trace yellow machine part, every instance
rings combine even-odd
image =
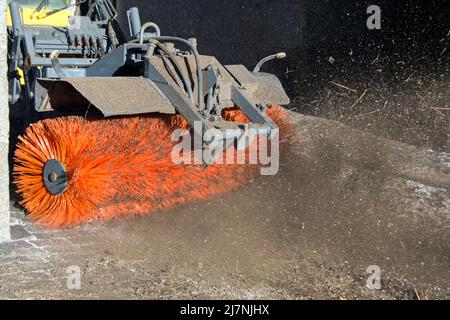
[[[23,70],[20,68],[16,69],[18,70],[18,74],[20,79],[20,83],[21,85],[25,85],[25,82]]]
[[[73,10],[63,10],[59,12],[54,13],[47,16],[52,10],[47,9],[41,10],[37,15],[34,8],[22,8],[22,22],[24,25],[39,26],[49,26],[63,28],[67,27],[69,19],[73,14]],[[8,9],[8,16],[6,22],[8,26],[11,26],[11,15]]]
[[[54,13],[47,16],[47,14],[54,10],[45,9],[36,14],[34,8],[22,8],[22,22],[24,25],[39,26],[49,26],[63,28],[67,27],[69,18],[72,16],[73,12],[72,10],[63,10],[59,12]],[[8,16],[6,22],[8,26],[11,26],[11,15],[8,9]]]
[[[37,26],[41,25],[43,26],[66,27],[68,26],[68,18],[73,15],[73,10],[69,9],[51,14],[50,13],[54,10],[50,9],[42,9],[39,13],[35,13],[35,8],[22,7],[22,21],[24,25],[33,25]],[[8,9],[7,21],[7,25],[10,26],[12,25],[11,17]]]
[[[72,8],[68,8],[55,13],[50,13],[54,10],[46,8],[40,11],[36,12],[35,6],[40,2],[36,0],[36,4],[34,7],[27,7],[26,5],[22,5],[21,9],[22,15],[22,22],[24,25],[45,26],[61,27],[63,28],[68,26],[68,21],[69,17],[73,16],[74,12]],[[25,84],[23,70],[19,68],[18,73],[20,78],[20,82],[23,86]],[[10,13],[8,8],[7,19],[7,26],[12,26],[12,21]]]

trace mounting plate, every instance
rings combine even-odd
[[[43,178],[44,184],[48,192],[54,195],[59,195],[63,193],[67,190],[68,184],[68,179],[66,170],[63,164],[57,160],[51,159],[46,162],[43,169]]]

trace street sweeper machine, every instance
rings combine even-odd
[[[20,138],[15,153],[14,180],[21,203],[35,220],[53,227],[70,226],[96,219],[105,219],[128,213],[139,214],[166,207],[225,190],[238,182],[239,169],[212,165],[175,165],[170,160],[172,142],[170,133],[179,128],[186,128],[195,136],[202,137],[206,131],[216,132],[216,140],[239,139],[248,129],[266,133],[269,138],[279,129],[275,121],[280,118],[281,108],[271,106],[288,104],[289,100],[277,76],[259,71],[261,66],[270,60],[285,58],[285,53],[274,54],[261,60],[251,71],[242,65],[222,65],[216,58],[199,54],[196,38],[186,39],[165,35],[155,22],[141,22],[138,7],[127,10],[128,26],[124,31],[118,26],[116,9],[109,0],[14,0],[9,2],[8,21],[9,48],[8,52],[9,74],[9,97],[11,108],[34,111],[40,121],[32,121]],[[208,148],[208,142],[202,142],[199,148]]]

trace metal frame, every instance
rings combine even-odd
[[[265,113],[267,106],[273,103],[288,104],[289,100],[276,76],[250,71],[242,65],[223,66],[213,57],[198,54],[196,39],[187,40],[175,37],[161,36],[159,28],[155,23],[149,22],[141,26],[138,10],[134,8],[129,10],[130,30],[134,40],[117,46],[113,43],[114,34],[108,26],[108,21],[91,21],[85,17],[75,18],[65,30],[48,27],[22,26],[20,16],[20,7],[13,1],[10,7],[13,24],[11,30],[10,71],[14,72],[19,68],[24,69],[25,83],[23,96],[31,101],[37,111],[64,110],[69,104],[85,112],[83,104],[92,104],[105,116],[158,112],[165,113],[178,112],[190,123],[196,134],[201,135],[208,129],[231,130],[237,136],[247,129],[252,128],[269,132],[277,128]],[[232,123],[221,120],[222,109],[238,107],[250,119],[250,124]],[[11,102],[17,101],[20,88],[17,75],[10,76]],[[98,56],[87,56],[86,52],[92,52],[93,46],[98,50],[99,46],[106,49]],[[270,88],[271,94],[267,95],[261,88]],[[115,19],[114,12],[108,12],[110,20]],[[155,29],[155,33],[146,33],[148,27]],[[186,51],[177,48],[174,43],[182,45]],[[76,19],[79,25],[73,24]]]

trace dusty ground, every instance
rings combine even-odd
[[[280,173],[272,177],[260,177],[236,191],[224,194],[222,198],[186,205],[170,211],[133,219],[87,225],[71,230],[51,231],[29,224],[18,209],[14,209],[14,242],[0,246],[0,298],[123,298],[200,299],[204,298],[361,299],[419,299],[450,298],[450,145],[449,141],[450,67],[448,19],[443,12],[427,12],[401,6],[402,17],[393,20],[371,44],[362,33],[360,41],[347,40],[349,33],[332,30],[335,42],[306,53],[294,70],[286,70],[285,81],[293,99],[290,108],[309,117],[297,114],[296,119],[303,146],[283,160]],[[367,267],[377,265],[381,270],[381,290],[366,289]],[[82,273],[80,290],[69,290],[66,285],[67,269],[77,265]]]
[[[450,297],[450,160],[446,154],[378,138],[331,121],[295,115],[303,146],[283,160],[280,174],[270,177],[259,177],[247,185],[218,199],[186,205],[176,209],[139,218],[87,225],[71,230],[50,231],[27,223],[22,213],[15,209],[14,242],[0,246],[0,298],[155,298],[169,299],[236,298],[276,298],[289,299],[322,298],[348,299],[359,298],[385,298],[428,299]],[[381,267],[382,290],[366,289],[367,269],[371,264]],[[80,290],[69,290],[66,285],[67,267],[79,266],[82,274]]]

